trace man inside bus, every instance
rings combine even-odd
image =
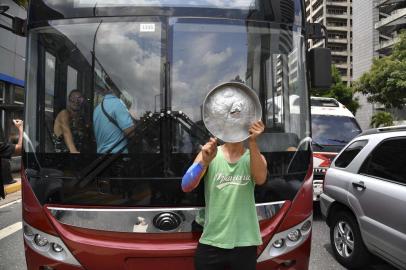
[[[182,190],[188,193],[198,186],[202,177],[206,175],[204,180],[205,190],[205,200],[206,204],[203,233],[199,241],[195,257],[195,266],[197,270],[223,269],[228,266],[233,270],[256,270],[256,256],[257,246],[262,244],[255,204],[254,191],[255,185],[261,185],[265,183],[267,178],[267,164],[266,160],[259,150],[256,139],[264,130],[264,124],[260,120],[249,128],[248,150],[244,148],[244,143],[226,143],[218,148],[216,139],[211,138],[209,142],[205,144],[192,165],[185,174],[182,180]]]
[[[93,115],[93,123],[97,146],[97,153],[117,153],[121,151],[124,153],[128,153],[127,142],[127,138],[124,138],[132,135],[134,128],[134,122],[129,111],[123,101],[116,96],[114,92],[107,87],[103,89],[99,89],[100,94],[104,96],[102,101],[95,109]]]
[[[3,157],[5,159],[10,159],[12,155],[16,154],[17,155],[21,154],[22,150],[23,128],[23,121],[18,119],[14,119],[13,122],[17,129],[18,129],[18,133],[19,135],[17,144],[14,144],[3,142],[0,143],[0,157],[2,161]],[[2,168],[3,164],[0,164],[0,168],[2,173],[0,175],[0,197],[5,197],[3,186],[3,185],[12,184],[16,182],[16,180],[10,179],[12,180],[8,182],[4,182],[3,183],[4,179],[10,178],[12,177],[6,177],[5,172]],[[10,174],[9,170],[8,173]]]
[[[55,151],[58,153],[80,153],[81,147],[84,142],[85,132],[84,130],[85,126],[82,113],[84,98],[82,94],[79,90],[75,89],[69,93],[68,98],[68,104],[67,108],[59,112],[55,120],[53,131],[53,140],[55,147]]]

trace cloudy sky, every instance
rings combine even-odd
[[[208,92],[216,86],[222,83],[231,81],[237,77],[245,81],[247,70],[247,61],[252,63],[253,59],[248,60],[248,50],[253,48],[248,48],[248,42],[247,27],[243,23],[230,25],[203,22],[198,20],[194,23],[177,21],[173,27],[173,43],[168,45],[172,50],[171,68],[172,104],[173,110],[183,111],[195,121],[201,120],[201,106]],[[155,100],[159,109],[159,96],[161,89],[161,69],[163,62],[161,38],[162,33],[160,22],[103,22],[98,29],[95,46],[96,55],[98,60],[121,91],[127,92],[133,101],[130,110],[134,111],[137,118],[143,115],[145,111],[155,111]],[[94,35],[99,23],[91,24],[73,24],[55,27],[75,44],[90,64]],[[276,44],[273,50],[278,49],[279,31],[274,29],[249,28],[251,33],[257,32],[259,34],[272,33],[272,42]],[[145,25],[152,27],[150,31],[142,30]]]
[[[203,103],[205,97],[211,89],[219,84],[232,80],[238,76],[244,80],[247,67],[247,37],[244,26],[228,26],[226,27],[214,24],[209,26],[196,24],[180,24],[175,27],[173,59],[172,83],[173,95],[177,97],[173,101],[173,109],[185,111],[194,121],[201,120],[200,107]]]
[[[131,5],[146,6],[179,6],[183,7],[194,6],[215,7],[222,8],[249,8],[251,4],[256,2],[253,0],[74,0],[74,5],[77,7],[94,7],[97,2],[97,6],[101,7],[106,6],[127,6]]]

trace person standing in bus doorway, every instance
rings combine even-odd
[[[97,146],[97,153],[116,153],[120,151],[124,153],[128,153],[126,137],[131,135],[134,128],[134,123],[129,111],[123,101],[116,96],[113,91],[107,89],[103,89],[99,92],[104,96],[102,101],[95,109],[93,115],[93,123]]]
[[[219,270],[228,267],[233,270],[256,270],[257,246],[262,244],[255,204],[254,191],[255,185],[261,185],[265,183],[267,178],[267,163],[264,157],[260,152],[256,141],[257,137],[264,131],[264,124],[259,120],[249,128],[250,135],[248,142],[249,149],[245,149],[243,142],[235,143],[226,143],[218,148],[216,139],[211,138],[209,142],[205,144],[192,165],[185,174],[182,180],[182,188],[183,192],[189,192],[196,188],[205,174],[205,197],[206,204],[203,233],[199,241],[195,256],[195,264],[196,270]]]
[[[55,148],[55,152],[60,153],[79,153],[82,149],[82,145],[85,139],[85,126],[82,111],[83,106],[84,98],[80,90],[74,89],[69,93],[68,98],[68,104],[67,108],[59,112],[55,120],[54,127],[54,132],[52,136]]]
[[[2,160],[0,165],[3,167],[3,159],[10,159],[13,154],[17,155],[21,154],[22,150],[23,128],[23,121],[18,119],[14,119],[13,122],[14,124],[18,130],[18,140],[17,144],[13,144],[4,142],[0,142],[0,157]],[[9,184],[11,184],[17,182],[10,177],[12,176],[5,177],[5,172],[1,167],[0,182],[0,197],[4,198],[5,197],[4,190],[4,185]],[[10,178],[12,182],[3,182],[5,178]],[[11,174],[9,170],[7,174]]]

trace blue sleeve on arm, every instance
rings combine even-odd
[[[125,106],[123,102],[120,100],[116,100],[114,106],[115,106],[114,115],[115,113],[115,118],[118,124],[122,130],[124,130],[133,126],[134,123],[128,110]]]
[[[182,179],[182,190],[186,192],[191,191],[199,181],[200,179],[200,177],[204,169],[200,163],[193,163],[189,168],[185,174]]]

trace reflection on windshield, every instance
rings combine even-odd
[[[209,91],[220,83],[235,81],[247,84],[259,96],[263,110],[262,118],[266,124],[266,131],[258,140],[258,144],[267,159],[271,179],[278,179],[258,197],[258,201],[292,199],[304,178],[309,160],[308,150],[296,151],[300,141],[309,135],[307,94],[304,65],[305,41],[299,31],[282,30],[279,25],[261,22],[214,19],[189,19],[172,18],[167,22],[158,18],[131,18],[132,21],[115,22],[110,19],[98,19],[90,23],[66,23],[61,21],[51,26],[31,31],[29,39],[29,66],[27,84],[28,101],[26,114],[27,152],[26,167],[34,171],[30,181],[37,195],[43,191],[41,202],[81,203],[95,205],[202,205],[202,189],[187,195],[182,193],[179,183],[184,173],[193,161],[200,145],[206,142],[209,135],[202,121],[201,106]],[[57,152],[52,137],[57,116],[61,111],[70,109],[68,121],[79,115],[84,124],[83,136],[79,154],[71,152]],[[115,137],[114,143],[106,143],[106,148],[100,149],[98,129],[106,129],[108,135]],[[126,151],[108,151],[123,138],[122,133],[131,134],[131,138],[118,148]],[[45,174],[53,176],[53,181],[58,187],[54,189],[40,178]],[[275,183],[287,189],[285,193],[274,187]],[[106,107],[104,113],[101,104],[104,99]],[[304,166],[297,169],[293,161]],[[75,127],[69,123],[71,134]],[[275,194],[269,195],[268,190],[274,190]]]
[[[346,144],[361,132],[361,131],[355,119],[350,117],[327,115],[312,115],[312,128],[313,138],[316,143],[322,145],[344,145]]]
[[[302,55],[303,43],[300,35],[296,33],[273,28],[268,24],[256,23],[252,25],[237,21],[194,19],[172,20],[173,28],[173,49],[171,62],[173,66],[171,71],[172,101],[172,109],[176,111],[181,110],[187,114],[197,125],[202,125],[202,105],[205,98],[211,89],[222,83],[232,81],[244,83],[251,87],[261,99],[265,121],[270,134],[264,134],[261,144],[265,147],[261,151],[284,151],[290,147],[297,147],[300,138],[306,136],[307,128],[306,123],[303,119],[306,109],[305,89],[301,85],[305,84],[305,73],[300,64],[303,60]],[[182,146],[176,148],[183,152],[193,152],[195,139],[187,134],[182,134]],[[273,136],[271,132],[284,132],[284,136]],[[285,41],[290,39],[291,43]]]
[[[133,5],[140,6],[159,6],[182,7],[205,7],[228,8],[237,8],[242,9],[251,7],[255,5],[255,1],[251,0],[227,0],[223,1],[203,0],[148,0],[144,1],[136,0],[76,0],[75,3],[75,7],[94,7],[96,4],[98,7],[115,6],[129,6]]]
[[[230,26],[208,25],[196,23],[177,23],[174,27],[174,34],[173,67],[172,71],[173,81],[172,85],[174,98],[172,107],[176,110],[181,110],[185,112],[194,120],[201,120],[201,108],[202,102],[209,91],[219,84],[229,81],[233,81],[246,82],[248,45],[247,40],[248,34],[244,26]]]

